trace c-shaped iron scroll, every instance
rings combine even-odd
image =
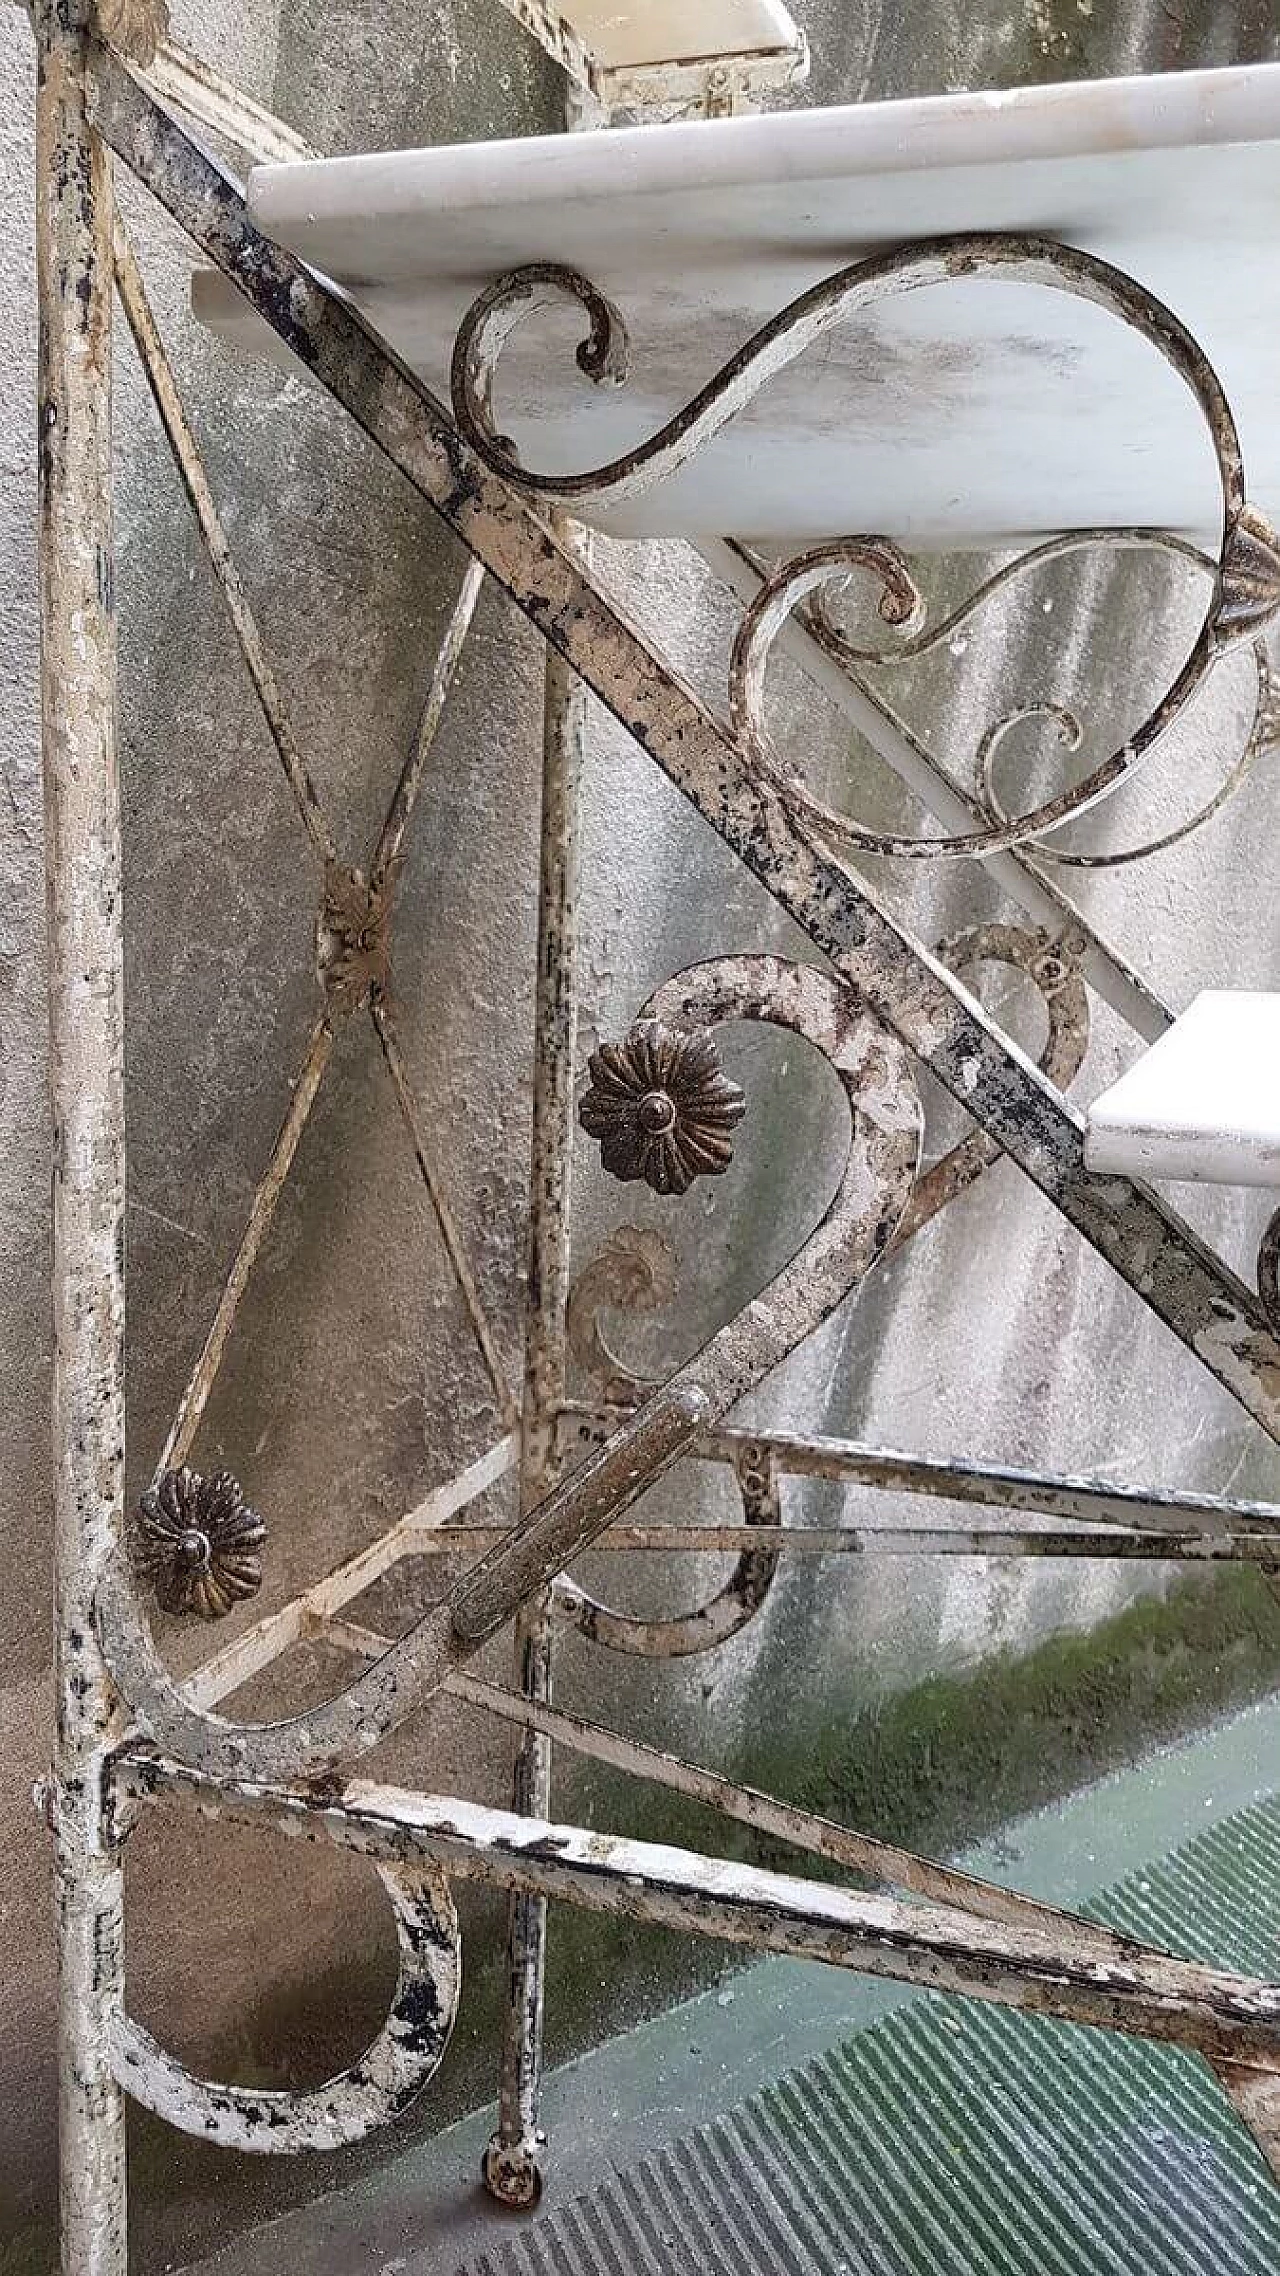
[[[920,1155],[923,1117],[905,1048],[848,991],[814,969],[763,956],[694,967],[661,992],[667,1018],[697,1025],[715,1005],[715,1016],[777,1020],[813,1037],[836,1061],[853,1109],[849,1153],[835,1196],[814,1232],[777,1276],[480,1561],[378,1661],[323,1706],[275,1723],[237,1723],[193,1706],[159,1657],[122,1548],[110,1560],[98,1589],[95,1617],[104,1657],[142,1732],[177,1757],[212,1775],[284,1782],[328,1770],[368,1751],[408,1717],[536,1591],[545,1586],[822,1321],[882,1256],[910,1199]]]
[[[663,984],[643,1007],[637,1019],[711,1030],[734,1021],[766,1022],[795,1032],[825,1057],[841,1080],[855,1128],[864,1093],[867,1046],[864,1019],[849,991],[817,969],[762,954],[709,961]],[[746,1522],[761,1529],[761,1548],[744,1552],[716,1594],[693,1610],[669,1619],[641,1619],[599,1602],[577,1583],[561,1577],[553,1591],[554,1612],[593,1642],[613,1650],[648,1657],[683,1657],[716,1648],[741,1630],[762,1607],[778,1569],[779,1553],[767,1544],[782,1522],[778,1480],[771,1460],[763,1449],[749,1448],[740,1455],[736,1467]],[[834,1234],[841,1215],[856,1223],[865,1204],[858,1190],[849,1190],[853,1151],[826,1223]]]

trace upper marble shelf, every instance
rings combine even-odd
[[[572,360],[582,323],[569,311],[519,328],[502,357],[496,413],[531,467],[576,472],[632,447],[669,417],[757,327],[803,289],[864,255],[944,232],[1039,232],[1103,256],[1169,303],[1215,363],[1239,421],[1252,497],[1274,515],[1280,492],[1280,66],[1258,66],[257,167],[249,180],[249,208],[261,227],[349,291],[375,328],[441,393],[455,331],[475,293],[506,269],[539,258],[579,267],[623,308],[632,337],[632,374],[625,388],[592,388]],[[971,547],[1089,525],[1162,527],[1213,542],[1219,513],[1212,452],[1195,404],[1153,346],[1104,312],[1034,284],[968,278],[876,303],[771,382],[737,421],[656,492],[593,517],[619,533],[801,538],[882,530],[915,547]],[[196,302],[205,318],[235,331],[225,292],[203,285]]]

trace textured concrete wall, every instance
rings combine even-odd
[[[128,891],[131,1466],[144,1479],[207,1319],[316,1005],[309,955],[315,893],[297,828],[126,341],[117,376],[122,712]],[[0,15],[0,1029],[6,1140],[0,1167],[3,1585],[0,1595],[0,1915],[11,1971],[0,2070],[0,2226],[14,2264],[45,2265],[53,2119],[47,1860],[26,1797],[48,1749],[47,1142],[43,1080],[42,872],[37,752],[29,31],[9,8]],[[361,1028],[345,1038],[250,1294],[198,1452],[235,1467],[273,1522],[266,1604],[283,1600],[488,1442],[494,1417],[375,1052]],[[1000,1168],[938,1223],[761,1396],[756,1412],[885,1442],[1191,1485],[1280,1490],[1274,1455],[1010,1168]],[[227,519],[315,772],[359,860],[379,820],[462,566],[457,549],[336,414],[303,387],[243,362],[190,324],[183,253],[167,223],[125,196]],[[435,1142],[513,1372],[518,1364],[540,696],[537,645],[505,603],[489,592],[430,768],[402,899],[395,983]],[[1115,1613],[1139,1583],[1103,1568],[899,1563],[831,1578],[795,1571],[748,1634],[711,1664],[656,1671],[565,1650],[565,1695],[749,1771],[763,1733],[868,1704],[918,1679]],[[391,1936],[366,1876],[352,1862],[154,1826],[133,1845],[129,1954],[137,2009],[191,2060],[281,2079],[342,2061],[381,2011]],[[491,0],[290,7],[222,0],[178,13],[179,29],[328,149],[550,129],[561,100],[553,73]],[[1272,4],[892,9],[805,8],[815,53],[814,102],[1269,56],[1278,49]],[[593,720],[586,836],[584,1044],[621,1028],[653,982],[702,953],[801,943],[616,729]],[[738,1176],[671,1213],[606,1186],[584,1150],[578,1169],[579,1256],[623,1216],[666,1228],[684,1252],[688,1287],[675,1321],[638,1330],[633,1347],[653,1364],[690,1348],[800,1240],[828,1192],[841,1137],[834,1083],[804,1055],[752,1035],[735,1056],[754,1098]],[[1087,691],[1099,729],[1136,714],[1178,639],[1178,595],[1100,575],[1008,608],[983,645],[907,691],[921,717],[941,705],[958,760],[1003,698],[1044,691],[1044,598],[1055,599],[1053,693]],[[1177,1004],[1205,979],[1275,982],[1280,920],[1259,847],[1273,842],[1274,773],[1265,773],[1186,851],[1089,891],[1114,937]],[[205,2156],[142,2122],[133,2131],[141,2265],[156,2265],[285,2196],[334,2183],[343,2160],[276,2169]],[[731,615],[681,554],[610,549],[605,563],[718,701]],[[386,1774],[496,1796],[506,1789],[507,1744],[446,1711],[383,1751]],[[470,2001],[436,2114],[482,2093],[499,1965],[497,1910],[471,1907]],[[1153,788],[1133,797],[1126,827],[1209,779],[1241,717],[1245,678],[1226,674]],[[780,715],[810,744],[816,777],[853,783],[866,812],[899,811],[880,770],[780,672]],[[961,867],[878,880],[927,939],[996,909],[983,877]],[[1243,1265],[1262,1221],[1257,1202],[1232,1195],[1192,1206]],[[251,1696],[255,1708],[331,1688],[339,1671],[315,1654]],[[1101,1087],[1133,1045],[1102,1018],[1081,1088]],[[378,1593],[377,1617],[405,1621],[433,1581],[411,1570]],[[637,1607],[692,1597],[688,1573],[632,1580]],[[974,569],[938,564],[937,592],[961,591]],[[722,1482],[697,1480],[704,1507],[732,1513]],[[667,1510],[691,1506],[686,1477],[663,1496]]]

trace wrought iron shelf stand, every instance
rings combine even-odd
[[[998,237],[943,239],[842,271],[777,315],[654,441],[621,462],[569,479],[530,473],[492,427],[492,370],[512,323],[549,292],[582,304],[587,374],[616,377],[626,360],[623,318],[583,276],[546,266],[499,280],[477,302],[458,337],[452,405],[441,403],[312,272],[254,227],[240,189],[177,117],[180,108],[254,152],[297,156],[299,139],[171,45],[152,0],[37,0],[42,655],[53,1121],[58,1751],[44,1802],[54,1839],[59,1913],[63,2264],[73,2276],[125,2276],[124,2096],[211,2141],[271,2153],[335,2147],[394,2119],[442,2061],[460,1992],[453,1877],[498,1883],[512,1898],[512,1994],[489,2186],[517,2205],[539,2193],[543,1930],[552,1899],[1181,2044],[1203,2054],[1275,2167],[1280,2163],[1280,1988],[1190,1963],[728,1781],[554,1707],[551,1664],[561,1623],[611,1649],[664,1656],[713,1649],[756,1614],[784,1557],[848,1552],[1280,1560],[1280,1508],[1208,1496],[1147,1493],[730,1426],[733,1406],[879,1263],[1006,1153],[1272,1437],[1280,1441],[1279,1215],[1251,1288],[1150,1190],[1085,1172],[1080,1115],[1063,1094],[1084,1052],[1092,985],[1150,1038],[1170,1015],[1068,898],[1048,832],[1126,778],[1227,651],[1253,643],[1259,701],[1227,788],[1280,739],[1280,703],[1261,637],[1280,609],[1280,561],[1273,532],[1248,504],[1235,425],[1216,373],[1174,315],[1117,270],[1052,241]],[[586,499],[662,478],[840,314],[953,275],[1015,274],[1101,305],[1169,361],[1199,404],[1219,468],[1222,543],[1206,557],[1204,621],[1187,663],[1141,729],[1075,790],[1011,818],[993,788],[994,729],[970,787],[953,782],[869,686],[873,655],[842,634],[823,597],[838,578],[866,579],[899,654],[935,644],[906,558],[881,538],[823,544],[775,568],[727,541],[713,554],[745,603],[724,718],[710,711],[600,587],[572,513]],[[316,865],[322,1003],[223,1295],[139,1511],[124,1509],[123,991],[111,536],[110,367],[113,290],[135,341]],[[267,1530],[231,1478],[203,1479],[188,1462],[238,1305],[342,1027],[369,1015],[493,1388],[501,1433],[466,1469],[364,1550],[177,1682],[157,1652],[144,1600],[214,1618],[256,1591]],[[112,189],[113,162],[125,165],[468,547],[472,557],[388,814],[365,869],[348,862],[308,768],[232,556]],[[662,1242],[624,1228],[570,1289],[568,1164],[575,1109],[577,811],[584,686],[596,694],[814,944],[812,967],[765,955],[712,959],[660,986],[625,1039],[596,1053],[579,1111],[613,1171],[674,1195],[727,1165],[743,1100],[717,1062],[716,1026],[748,1018],[792,1029],[829,1058],[849,1100],[849,1156],[824,1219],[768,1289],[662,1383],[642,1383],[604,1341],[601,1311],[669,1301],[672,1263]],[[384,981],[405,836],[484,575],[503,585],[547,643],[527,1353],[520,1399],[509,1388],[431,1148]],[[370,1858],[388,1890],[400,1938],[400,1982],[383,2030],[346,2073],[309,2093],[265,2093],[197,2078],[128,2015],[121,1852],[140,1810],[164,1805],[302,1831]],[[822,683],[929,792],[946,834],[921,843],[869,830],[823,806],[772,748],[761,721],[765,668],[775,643],[799,644]],[[882,1884],[874,1894],[546,1822],[553,1743],[654,1781]],[[513,1810],[381,1787],[352,1774],[361,1756],[442,1688],[522,1732]],[[849,862],[859,852],[986,856],[1033,921],[982,926],[931,949],[909,936]],[[584,1547],[735,1552],[731,1579],[694,1614],[642,1623],[595,1602],[565,1574]],[[971,1528],[784,1526],[780,1480],[812,1475],[968,1501],[989,1514]],[[263,1726],[217,1712],[248,1676],[311,1636],[351,1655],[352,1681],[318,1710]],[[346,1618],[346,1607],[398,1559],[472,1543],[481,1553],[414,1628],[393,1640]],[[648,1486],[685,1456],[730,1466],[742,1490],[743,1525],[662,1528],[630,1514]],[[1034,1067],[962,984],[965,970],[994,957],[1027,972],[1047,1006],[1049,1041]],[[924,1175],[917,1062],[964,1105],[975,1131]],[[514,1620],[518,1685],[508,1692],[468,1672],[478,1647]],[[520,1519],[496,1536],[465,1517],[489,1485],[518,1470]],[[1193,548],[1136,532],[1101,532],[1098,542]],[[593,1396],[570,1395],[573,1356]]]

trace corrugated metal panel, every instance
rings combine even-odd
[[[761,2092],[736,2111],[544,2218],[455,2276],[1136,2276],[1279,2276],[1280,2192],[1204,2066],[1189,2055],[955,1999],[923,1998]],[[1100,1917],[1174,1951],[1265,1976],[1276,1973],[1280,1901],[1280,1798],[1231,1817],[1164,1861],[1129,1877],[1090,1907]]]

